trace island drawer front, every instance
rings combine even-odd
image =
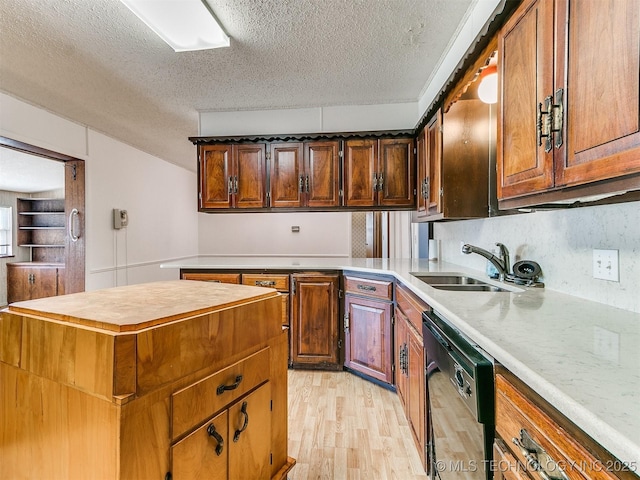
[[[393,296],[393,281],[367,279],[358,277],[344,276],[344,284],[346,293],[379,298],[388,300],[392,300]]]
[[[195,272],[193,273],[182,273],[181,279],[186,280],[190,280],[205,281],[210,282],[217,283],[240,284],[240,280],[241,276],[240,273],[199,273]]]
[[[509,447],[514,455],[531,474],[535,478],[542,478],[529,466],[521,448],[515,444],[515,439],[522,439],[522,430],[557,463],[570,480],[614,480],[619,478],[607,470],[607,461],[596,458],[573,438],[573,434],[561,426],[548,415],[537,405],[533,403],[504,377],[504,376],[497,374],[496,379],[496,431]],[[560,472],[549,471],[547,472],[560,478]]]
[[[279,291],[289,292],[289,274],[242,274],[242,283],[246,285],[259,286],[273,288]]]
[[[176,439],[237,399],[269,379],[270,371],[270,353],[268,347],[199,381],[172,394],[171,398],[172,414],[172,438]],[[238,381],[239,375],[243,378]]]

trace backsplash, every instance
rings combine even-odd
[[[478,269],[484,271],[486,263],[484,258],[475,254],[465,255],[460,252],[461,243],[469,243],[491,251],[496,242],[504,243],[510,251],[512,264],[519,260],[533,260],[541,265],[546,288],[640,313],[640,201],[621,204],[545,211],[475,220],[469,220],[434,224],[434,238],[440,239],[440,258],[445,261]],[[613,249],[619,251],[619,282],[593,279],[593,249]]]

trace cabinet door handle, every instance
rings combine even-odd
[[[428,199],[429,198],[430,188],[430,179],[431,178],[427,177],[424,182],[424,188],[423,197],[424,199]]]
[[[233,194],[233,176],[230,176],[228,180],[228,192],[229,194]]]
[[[552,96],[547,96],[544,100],[544,106],[545,110],[543,110],[543,104],[539,103],[536,123],[537,129],[538,146],[542,146],[542,139],[545,138],[545,152],[548,153],[552,150],[551,130],[552,126]],[[546,119],[542,117],[546,115]]]
[[[249,421],[249,417],[247,411],[247,402],[245,401],[242,405],[240,413],[244,415],[244,422],[241,428],[240,429],[235,431],[233,439],[234,442],[238,442],[241,433],[245,431],[248,425]]]
[[[269,287],[275,287],[276,283],[275,281],[261,280],[256,280],[255,283],[256,286]]]
[[[305,189],[306,193],[309,193],[310,189],[310,184],[309,175],[306,175],[305,180]]]
[[[373,190],[375,193],[378,189],[378,180],[377,175],[375,172],[373,175]]]
[[[222,385],[218,386],[216,391],[218,396],[224,393],[225,391],[232,390],[236,389],[240,384],[243,378],[242,374],[235,377],[235,383],[234,383],[230,385]]]
[[[214,425],[210,424],[207,428],[207,432],[209,436],[213,437],[217,442],[215,449],[216,455],[220,456],[223,450],[224,445],[224,441],[222,436],[217,432]]]
[[[234,179],[234,194],[238,194],[238,176],[235,176]]]
[[[378,177],[378,189],[379,191],[383,191],[383,186],[384,182],[383,173],[381,172]]]
[[[520,438],[514,437],[512,438],[512,442],[518,447],[525,458],[529,467],[537,473],[545,480],[569,480],[566,474],[555,461],[551,459],[541,446],[536,443],[525,429],[520,429]],[[549,475],[539,461],[538,456],[539,453],[543,453],[551,462],[545,462],[546,467],[552,466],[554,470],[558,472],[560,476],[555,476]]]
[[[75,242],[79,239],[79,235],[76,235],[74,229],[74,218],[76,218],[80,215],[78,209],[74,208],[70,211],[69,218],[69,223],[68,228],[70,239],[74,242]]]
[[[299,187],[299,191],[301,194],[304,190],[304,179],[303,175],[299,175],[298,185]]]

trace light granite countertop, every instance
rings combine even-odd
[[[411,274],[418,272],[458,272],[500,285],[497,281],[489,280],[484,273],[453,264],[423,260],[304,257],[228,257],[200,256],[161,264],[161,268],[218,269],[348,270],[393,275],[497,361],[511,371],[619,459],[632,467],[636,472],[640,471],[640,314],[545,289],[521,288],[507,284],[515,292],[459,292],[434,289]]]

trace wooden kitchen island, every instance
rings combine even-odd
[[[128,286],[16,303],[0,312],[0,477],[15,479],[49,478],[54,479],[255,479],[284,478],[296,461],[287,456],[287,334],[281,330],[282,300],[274,289],[181,280]]]

